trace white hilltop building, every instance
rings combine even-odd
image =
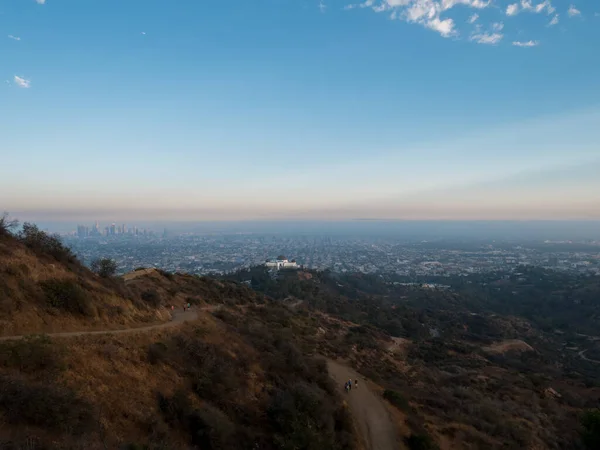
[[[285,256],[281,255],[275,259],[267,260],[265,263],[266,267],[278,270],[285,269],[299,269],[300,267],[294,259],[289,261]]]

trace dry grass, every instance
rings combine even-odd
[[[535,351],[533,347],[521,340],[505,340],[500,342],[499,342],[483,348],[483,350],[489,353],[496,354],[503,354],[511,351],[518,352],[522,352]]]

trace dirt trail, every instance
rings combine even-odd
[[[349,405],[360,432],[366,443],[368,450],[397,450],[399,446],[397,439],[397,430],[392,421],[389,413],[382,399],[370,390],[367,382],[355,371],[335,361],[329,360],[327,362],[330,375],[338,385],[345,399]],[[357,379],[359,380],[358,389],[353,388],[348,394],[344,390],[344,383],[352,378],[352,384]]]
[[[198,318],[198,312],[205,311],[213,311],[219,309],[220,305],[211,305],[199,308],[193,308],[185,312],[178,310],[174,311],[171,321],[147,326],[113,330],[88,331],[68,332],[50,333],[45,335],[52,337],[71,337],[89,335],[114,334],[127,334],[147,331],[171,327],[181,324],[187,321],[192,321]],[[0,341],[13,340],[17,340],[26,337],[25,335],[21,335],[17,336],[12,336],[0,337]]]

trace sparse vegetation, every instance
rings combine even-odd
[[[80,434],[91,430],[94,425],[92,405],[88,404],[77,397],[73,391],[55,383],[51,384],[30,383],[18,378],[0,375],[0,411],[5,421],[12,424],[36,426],[44,428],[50,431],[60,431],[71,434]]]
[[[51,340],[48,336],[41,335],[39,336],[29,336],[19,340],[0,342],[0,367],[11,368],[16,368],[22,373],[32,373],[43,372],[50,375],[65,368],[64,357],[64,351],[62,347]]]
[[[4,212],[0,217],[0,236],[12,234],[19,224],[19,220],[11,218],[7,212]]]
[[[92,271],[98,275],[103,278],[107,278],[111,277],[115,275],[117,270],[117,265],[115,261],[111,259],[107,258],[103,258],[101,259],[97,259],[93,261],[90,266]]]
[[[59,261],[66,262],[75,262],[76,258],[72,251],[63,244],[59,236],[49,234],[41,230],[35,225],[24,221],[22,229],[18,235],[19,239],[29,248],[42,256],[48,255]]]

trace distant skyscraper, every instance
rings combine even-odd
[[[116,227],[115,223],[113,223],[110,228],[110,233],[111,235],[115,235],[116,233]]]
[[[127,233],[127,229],[125,224],[122,224],[122,233],[125,234]]]
[[[89,228],[83,225],[78,225],[77,228],[77,236],[80,238],[84,238],[88,236],[89,232]]]

